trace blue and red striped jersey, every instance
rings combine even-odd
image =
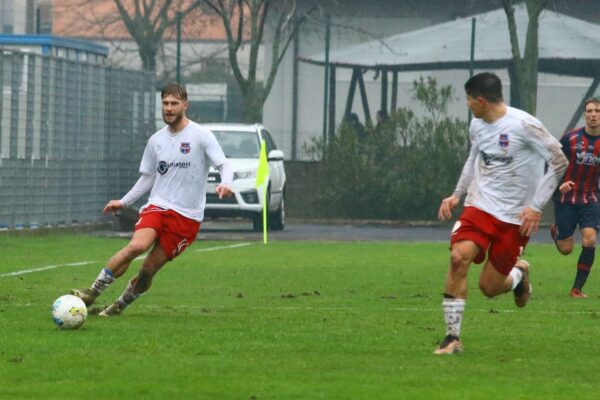
[[[565,133],[561,139],[562,149],[569,162],[569,164],[561,183],[569,181],[573,181],[575,185],[574,189],[568,193],[564,194],[557,191],[555,199],[561,203],[578,204],[586,204],[600,201],[599,183],[600,173],[600,136],[592,136],[586,133],[584,127]]]

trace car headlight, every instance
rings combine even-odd
[[[233,174],[234,179],[246,179],[255,178],[257,173],[257,171],[255,170],[247,170],[245,171],[238,171],[234,172],[234,176]]]

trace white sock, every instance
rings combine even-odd
[[[519,268],[515,267],[513,267],[509,274],[512,278],[512,289],[514,290],[516,287],[521,281],[523,276],[523,271]]]
[[[133,291],[133,286],[131,281],[130,280],[126,288],[121,295],[116,301],[121,309],[124,309],[144,293],[135,294]]]
[[[442,303],[443,307],[445,320],[447,327],[447,335],[452,335],[456,337],[460,337],[460,333],[462,320],[463,315],[466,301],[465,299],[451,298],[445,298]]]
[[[111,270],[105,267],[102,270],[91,287],[95,292],[100,293],[106,289],[115,279]]]

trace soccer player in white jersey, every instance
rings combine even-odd
[[[74,289],[70,292],[79,297],[89,306],[116,279],[126,272],[132,260],[150,249],[137,275],[131,279],[119,298],[98,315],[105,316],[117,315],[141,295],[148,290],[156,273],[167,263],[179,255],[195,240],[202,221],[206,198],[206,185],[210,164],[214,165],[221,173],[221,183],[215,188],[219,198],[231,195],[232,170],[213,133],[187,118],[186,113],[188,106],[186,89],[180,85],[172,83],[165,86],[161,94],[163,119],[167,125],[149,138],[140,166],[141,177],[122,199],[109,201],[104,208],[105,213],[114,212],[133,203],[151,189],[148,203],[142,207],[139,219],[135,226],[133,235],[128,245],[112,256],[89,289]]]
[[[466,195],[463,212],[452,229],[450,265],[446,279],[443,306],[444,315],[447,328],[446,335],[433,354],[447,354],[460,353],[463,347],[459,337],[467,293],[467,273],[471,263],[485,263],[480,275],[479,287],[485,296],[492,297],[513,290],[517,307],[525,307],[531,292],[528,263],[519,257],[530,236],[537,231],[543,208],[556,188],[566,169],[568,162],[561,149],[560,143],[548,132],[540,121],[523,111],[508,106],[503,102],[500,78],[491,73],[482,73],[474,76],[465,83],[467,105],[474,115],[469,128],[471,150],[453,194],[442,200],[438,215],[440,220],[451,220],[452,211],[458,204],[461,198]],[[544,175],[544,161],[549,167]]]

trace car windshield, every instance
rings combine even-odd
[[[213,132],[225,154],[226,158],[258,158],[260,149],[257,135],[255,132],[233,131],[223,131],[213,130]]]

